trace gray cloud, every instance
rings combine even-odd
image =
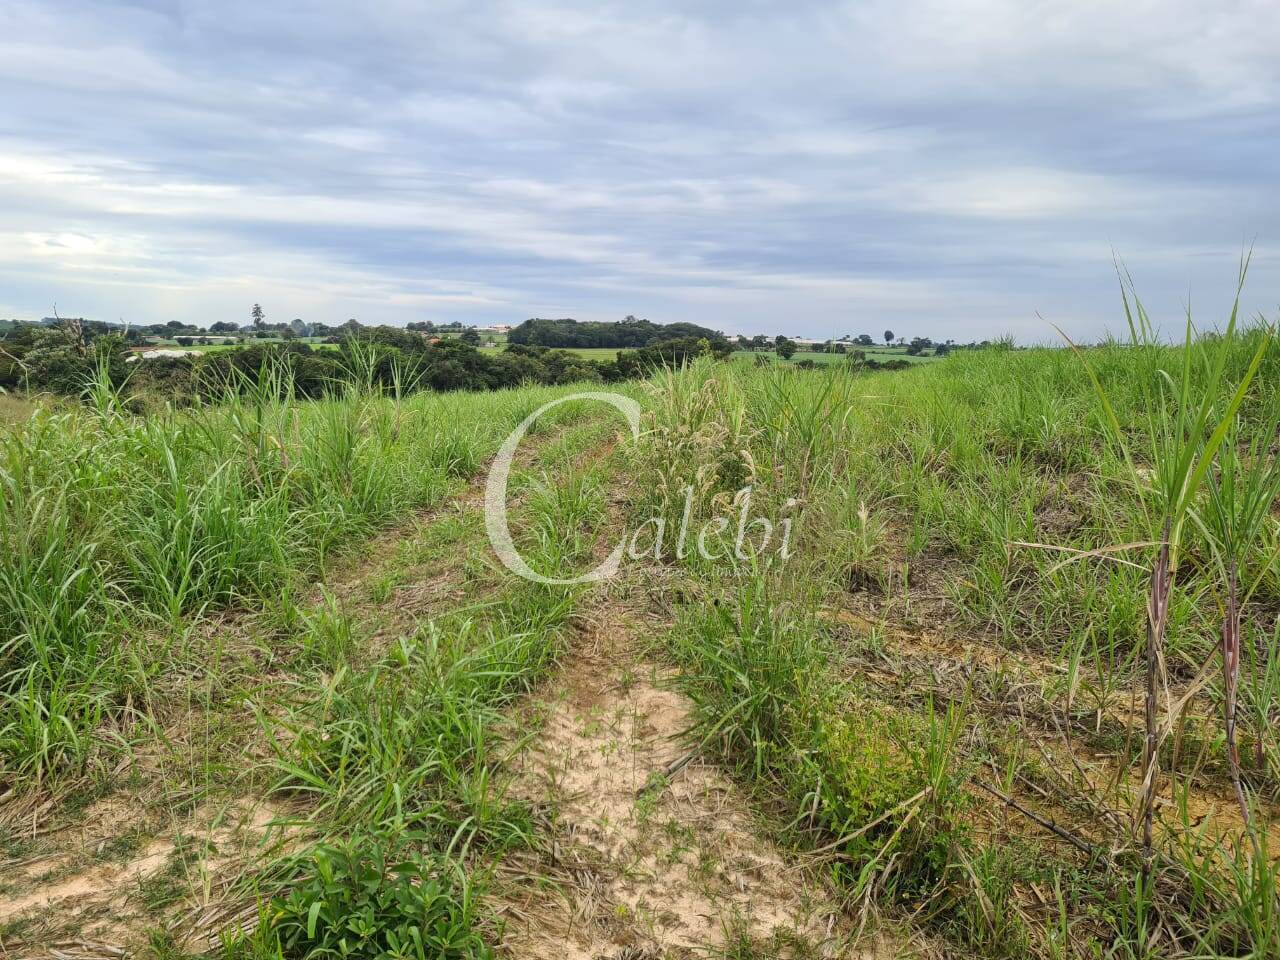
[[[726,329],[834,335],[884,329],[966,339],[1009,331],[1029,340],[1053,335],[1037,312],[1084,337],[1118,325],[1111,249],[1125,256],[1150,304],[1173,320],[1188,294],[1208,323],[1219,316],[1242,246],[1259,237],[1248,305],[1270,311],[1280,299],[1276,154],[1280,143],[1280,8],[1271,3],[1114,2],[699,3],[473,3],[255,4],[9,2],[0,12],[0,315],[41,316],[55,300],[61,311],[136,321],[242,319],[257,300],[274,316],[401,323],[420,318],[514,322],[532,315],[703,321]]]

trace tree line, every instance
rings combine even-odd
[[[658,324],[628,315],[622,322],[579,321],[572,319],[529,319],[512,329],[507,336],[508,343],[560,348],[603,348],[638,349],[662,342],[680,339],[706,340],[714,348],[729,348],[728,340],[720,332],[691,323]]]
[[[342,328],[335,349],[317,349],[301,341],[257,342],[224,351],[145,359],[134,357],[117,328],[75,320],[52,326],[21,324],[11,327],[0,341],[0,388],[50,392],[75,396],[104,374],[115,389],[143,404],[151,398],[180,403],[215,398],[240,385],[255,384],[267,370],[284,387],[302,397],[317,397],[351,383],[402,390],[489,390],[531,383],[556,384],[584,381],[613,382],[646,375],[658,366],[679,365],[701,355],[727,357],[732,349],[724,337],[666,336],[636,349],[622,350],[611,360],[592,360],[566,349],[517,343],[500,352],[483,351],[459,337],[433,338],[406,328],[350,326]],[[685,325],[671,325],[680,333]]]
[[[746,336],[740,334],[736,339],[736,349],[755,353],[764,352],[775,352],[787,360],[801,349],[816,353],[851,354],[877,345],[877,341],[867,334],[861,334],[856,337],[845,336],[838,339],[801,344],[783,335],[772,338],[765,335]],[[885,330],[884,335],[885,347],[896,345],[904,348],[904,354],[911,356],[920,356],[930,349],[935,356],[944,356],[961,346],[950,340],[938,343],[927,337],[913,337],[909,342],[904,338],[897,338],[891,330]],[[969,343],[964,348],[976,348],[988,346],[988,340],[981,343]]]

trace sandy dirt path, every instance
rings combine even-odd
[[[636,638],[660,629],[622,606],[605,605],[572,648],[561,675],[530,707],[531,722],[541,722],[530,744],[513,764],[513,794],[546,811],[554,837],[552,883],[522,883],[504,891],[505,953],[520,960],[641,960],[713,956],[890,958],[921,955],[884,934],[855,935],[826,887],[762,837],[740,788],[715,767],[687,757],[693,705],[673,688],[669,674],[640,655]]]

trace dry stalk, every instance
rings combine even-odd
[[[1237,711],[1237,693],[1240,665],[1241,639],[1240,613],[1238,599],[1238,580],[1236,563],[1232,561],[1228,574],[1227,604],[1222,627],[1222,656],[1224,675],[1224,708],[1225,732],[1232,785],[1241,813],[1244,828],[1250,840],[1255,857],[1261,860],[1262,854],[1259,840],[1253,825],[1249,806],[1243,790],[1239,753],[1236,735]]]
[[[1143,782],[1141,798],[1142,844],[1144,859],[1144,874],[1150,875],[1152,855],[1154,806],[1158,773],[1159,731],[1156,711],[1157,685],[1167,621],[1169,597],[1172,579],[1170,564],[1170,523],[1166,520],[1157,559],[1152,571],[1147,613],[1146,652],[1146,682],[1144,712],[1145,736],[1143,763]]]

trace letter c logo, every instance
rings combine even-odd
[[[485,495],[485,515],[486,529],[493,548],[505,566],[514,573],[526,579],[546,585],[569,585],[600,581],[614,576],[620,567],[625,545],[625,537],[601,564],[581,576],[566,579],[546,578],[529,567],[516,548],[509,530],[506,501],[507,487],[513,459],[519,444],[532,424],[542,415],[558,405],[576,400],[594,400],[609,404],[621,412],[630,426],[633,438],[639,440],[641,408],[637,400],[612,392],[585,392],[573,394],[550,401],[533,412],[507,437],[494,459],[487,479]]]

